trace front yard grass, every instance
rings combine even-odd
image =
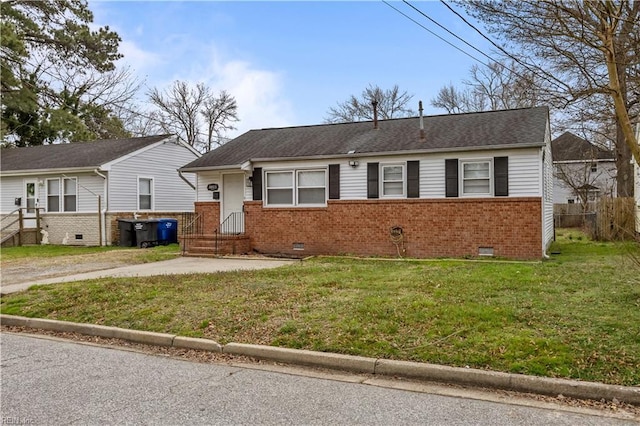
[[[292,266],[270,270],[137,278],[105,279],[59,285],[33,287],[28,291],[1,297],[1,313],[91,323],[214,339],[221,343],[240,342],[460,366],[526,374],[577,379],[624,385],[640,385],[640,269],[626,254],[640,248],[626,243],[596,243],[573,231],[559,230],[551,259],[541,262],[503,262],[451,260],[386,260],[334,258],[314,258]]]
[[[158,246],[148,249],[137,249],[130,247],[108,246],[82,246],[60,245],[48,245],[29,245],[5,248],[0,249],[0,258],[3,262],[16,261],[20,261],[29,258],[52,258],[64,256],[76,256],[102,253],[106,252],[127,250],[132,258],[136,259],[135,263],[143,263],[161,260],[166,260],[178,256],[180,252],[179,244],[172,244],[165,246]]]

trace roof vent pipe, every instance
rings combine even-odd
[[[419,110],[420,122],[419,120],[420,126],[420,139],[425,139],[425,135],[423,117],[423,110],[422,101],[419,101]]]
[[[378,129],[378,122],[377,107],[378,103],[377,100],[373,100],[372,102],[373,110],[373,117],[374,129]]]

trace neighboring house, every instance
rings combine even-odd
[[[636,218],[636,232],[640,234],[640,166],[635,160],[631,160],[634,161],[634,175],[635,176],[634,183],[635,204]],[[640,130],[639,130],[637,134],[640,134]],[[640,123],[637,127],[640,128]],[[638,135],[636,138],[638,139]]]
[[[341,254],[423,257],[492,255],[513,258],[542,258],[553,238],[552,173],[549,114],[546,106],[537,108],[298,127],[251,130],[180,169],[197,174],[197,199],[195,210],[203,222],[201,234],[243,234],[248,242],[240,251],[250,249],[261,253],[290,255]],[[196,237],[183,240],[188,252],[204,252],[218,242]]]
[[[554,170],[554,204],[586,203],[592,202],[603,196],[614,197],[616,193],[616,177],[617,173],[615,152],[598,147],[579,137],[569,132],[566,132],[552,141],[552,147]]]
[[[4,218],[17,209],[21,209],[24,215],[24,228],[36,229],[36,217],[51,243],[86,245],[113,244],[118,234],[116,218],[136,215],[162,217],[174,215],[180,212],[192,211],[195,198],[195,185],[177,171],[180,166],[199,157],[198,152],[170,135],[38,146],[25,148],[9,148],[1,150],[0,173],[1,194],[0,199],[0,212]]]

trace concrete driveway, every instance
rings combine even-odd
[[[120,267],[51,278],[13,284],[2,284],[1,294],[8,294],[28,289],[32,285],[42,285],[109,277],[128,277],[183,274],[204,273],[211,273],[223,271],[266,269],[289,265],[300,261],[298,260],[259,258],[213,258],[180,257],[169,260]]]

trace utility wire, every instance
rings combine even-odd
[[[431,34],[444,42],[448,44],[452,47],[476,61],[488,67],[490,66],[484,63],[484,62],[465,51],[432,31],[400,10],[393,6],[385,0],[381,1],[388,6],[393,9],[398,13],[402,15]]]
[[[554,85],[558,88],[570,89],[571,88],[551,74],[543,70],[539,67],[535,65],[525,63],[505,50],[504,48],[496,43],[488,37],[474,25],[470,23],[467,19],[455,10],[443,0],[439,1],[465,23],[502,52],[504,54],[515,61],[529,71],[535,75],[542,78],[548,82]],[[540,75],[536,70],[540,70],[544,75]]]

